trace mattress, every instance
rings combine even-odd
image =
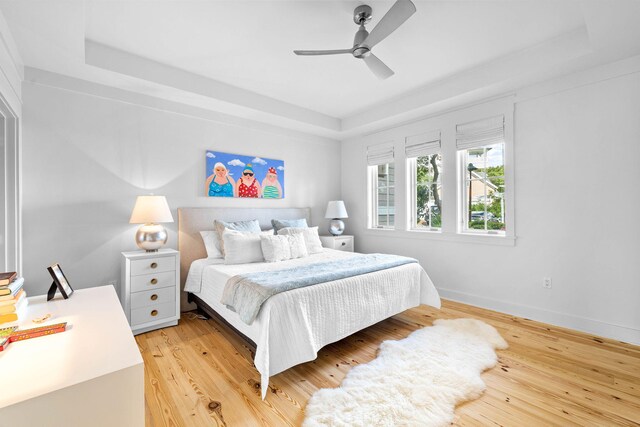
[[[222,259],[201,259],[193,262],[188,275],[184,290],[194,294],[204,301],[236,329],[256,343],[255,367],[260,372],[263,399],[268,388],[269,377],[298,364],[315,359],[319,349],[380,321],[419,304],[426,304],[439,307],[440,301],[437,291],[424,269],[415,263],[280,293],[268,299],[263,305],[255,321],[249,326],[235,313],[219,302],[227,279],[239,274],[290,268],[307,264],[355,256],[351,253],[324,248],[323,252],[304,258],[274,263],[257,263],[234,265],[225,265]]]
[[[237,330],[256,343],[260,332],[260,326],[255,322],[250,325],[243,322],[240,318],[238,314],[228,309],[220,302],[226,281],[230,276],[220,271],[219,267],[224,266],[224,260],[220,259],[203,259],[194,261],[190,270],[189,277],[192,271],[202,268],[204,273],[205,266],[216,266],[217,268],[206,269],[207,273],[206,285],[202,286],[200,292],[191,292],[206,303],[218,313]]]

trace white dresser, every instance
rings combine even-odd
[[[350,252],[354,252],[354,236],[350,235],[341,235],[337,236],[320,236],[321,244],[322,242],[323,247],[338,250]]]
[[[177,325],[180,315],[180,265],[179,252],[172,249],[162,249],[156,252],[135,251],[122,253],[121,302],[133,333],[137,334],[168,326]]]
[[[0,396],[0,427],[45,426],[49,427],[122,426],[141,427],[145,426],[144,381],[144,366],[140,352],[124,315],[115,290],[111,285],[85,289],[77,289],[67,301],[58,294],[54,300],[47,302],[46,295],[30,297],[25,317],[19,321],[19,328],[24,329],[67,321],[67,330],[57,334],[11,343],[8,348],[0,353],[0,364],[2,368],[2,392]],[[52,315],[44,324],[36,324],[32,320],[47,314]]]

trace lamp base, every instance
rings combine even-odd
[[[166,244],[168,237],[166,229],[161,224],[144,224],[137,230],[135,238],[137,246],[147,252],[157,252],[159,248],[160,248]]]
[[[343,221],[339,219],[335,218],[330,221],[329,227],[329,231],[333,236],[337,236],[341,235],[344,231],[345,225]]]

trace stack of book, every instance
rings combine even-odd
[[[24,280],[22,277],[17,277],[16,272],[9,272],[5,273],[0,273],[0,325],[17,321],[24,316],[28,302],[26,293],[23,288]]]

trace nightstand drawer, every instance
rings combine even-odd
[[[354,236],[350,235],[341,235],[339,236],[320,236],[323,247],[347,252],[354,252]]]
[[[132,293],[160,288],[172,287],[176,285],[176,276],[175,271],[171,271],[167,272],[163,272],[155,274],[149,274],[131,277],[131,291]]]
[[[177,308],[175,302],[167,302],[169,303],[157,304],[132,310],[131,313],[131,325],[133,326],[155,321],[161,319],[175,316]]]
[[[131,261],[131,276],[135,276],[148,274],[152,274],[164,272],[175,271],[176,269],[176,261],[175,257],[159,257],[155,258],[151,258]]]
[[[172,303],[175,301],[176,293],[175,287],[168,287],[155,290],[144,291],[131,294],[131,309],[133,310],[144,307],[171,302]]]
[[[333,249],[344,251],[353,252],[354,248],[353,247],[353,239],[352,237],[340,238],[338,237],[334,239],[334,245]]]

